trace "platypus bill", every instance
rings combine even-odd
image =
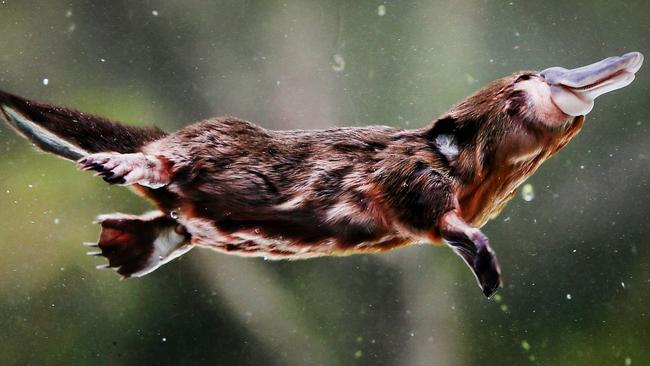
[[[102,229],[98,242],[86,244],[100,249],[88,254],[106,256],[108,263],[100,268],[113,268],[124,277],[145,275],[197,245],[231,254],[279,259],[300,259],[329,255],[380,252],[418,242],[446,243],[467,263],[486,297],[494,294],[502,282],[497,258],[486,237],[478,228],[497,215],[513,196],[517,187],[538,168],[542,162],[565,146],[580,129],[597,96],[630,84],[643,61],[641,53],[633,52],[573,70],[555,67],[540,71],[522,71],[492,82],[425,127],[411,130],[377,126],[310,131],[271,131],[233,117],[207,119],[170,134],[159,129],[126,126],[70,109],[31,101],[0,91],[0,109],[5,120],[22,135],[43,150],[78,163],[82,170],[93,170],[108,183],[128,186],[154,202],[159,210],[142,215],[110,214],[96,218]]]

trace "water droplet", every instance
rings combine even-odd
[[[49,84],[49,80],[48,78],[44,78],[42,81],[42,84],[46,86]]]
[[[524,201],[528,202],[532,201],[535,197],[534,189],[532,185],[527,183],[522,188],[521,194]]]
[[[151,12],[153,16],[158,16],[159,14],[160,13],[156,10],[152,10],[152,12]]]
[[[162,340],[162,342],[166,342],[167,341],[166,337],[163,337]]]
[[[524,339],[521,343],[522,348],[526,351],[529,351],[531,347],[529,343],[525,340]]]
[[[568,300],[572,300],[572,295],[569,293],[566,294],[566,299]]]
[[[381,17],[382,16],[386,15],[386,9],[385,5],[381,4],[383,5],[379,5],[377,9],[377,15]]]
[[[344,57],[340,54],[337,53],[332,56],[332,60],[333,62],[332,67],[334,71],[339,72],[343,71],[345,68],[345,62]]]

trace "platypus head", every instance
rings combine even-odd
[[[437,120],[427,132],[460,178],[465,189],[460,198],[469,219],[478,224],[484,223],[493,212],[480,212],[479,207],[490,207],[485,201],[492,200],[498,205],[514,193],[514,189],[530,175],[547,158],[562,148],[581,129],[585,115],[592,110],[595,97],[626,86],[632,82],[643,61],[643,55],[638,52],[631,52],[619,57],[611,57],[590,65],[574,69],[554,67],[541,71],[524,71],[496,80],[461,102]],[[478,194],[485,189],[485,195]]]
[[[572,125],[583,120],[583,116],[592,110],[595,98],[603,94],[630,85],[643,62],[643,55],[638,52],[631,52],[619,57],[610,57],[599,62],[579,68],[569,69],[553,67],[540,71],[522,71],[494,81],[457,105],[435,122],[432,131],[436,133],[453,133],[457,143],[478,151],[471,153],[476,156],[485,155],[482,160],[490,160],[496,163],[503,163],[499,157],[518,159],[515,155],[552,147],[543,145],[564,140]]]

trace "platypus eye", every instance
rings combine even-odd
[[[515,83],[522,81],[528,80],[531,79],[532,75],[528,74],[521,74],[515,81]]]

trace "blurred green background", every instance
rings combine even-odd
[[[500,257],[506,285],[495,300],[485,301],[466,266],[449,249],[418,245],[386,254],[281,262],[233,257],[197,249],[146,277],[120,282],[114,272],[94,270],[100,260],[86,257],[81,242],[96,240],[99,229],[90,222],[96,214],[114,212],[141,213],[151,206],[121,187],[110,187],[64,161],[36,151],[3,125],[0,129],[0,365],[139,365],[143,364],[318,365],[650,365],[650,222],[650,151],[650,71],[646,65],[631,86],[598,99],[582,133],[528,181],[536,196],[528,203],[519,194],[500,216],[484,227]],[[650,54],[650,3],[643,1],[385,1],[29,1],[3,0],[0,6],[0,88],[35,99],[69,106],[133,124],[154,124],[170,130],[216,115],[235,115],[274,129],[317,128],[379,124],[407,127],[423,127],[456,102],[492,80],[521,69],[541,69],[552,66],[575,67],[634,50]]]

